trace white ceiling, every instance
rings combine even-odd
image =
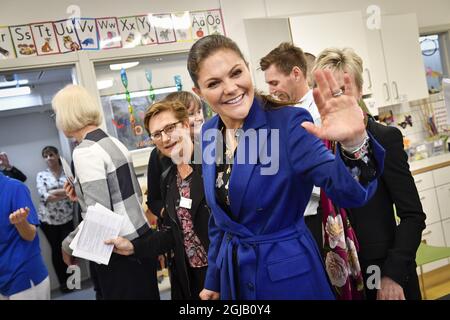
[[[26,85],[31,87],[31,94],[23,96],[0,98],[0,118],[4,117],[13,116],[36,112],[46,112],[51,109],[50,103],[52,98],[57,91],[61,89],[66,85],[72,83],[72,67],[62,67],[64,68],[38,69],[3,72],[0,73],[0,82],[15,80],[23,80],[25,79],[29,81]]]

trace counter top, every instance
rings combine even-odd
[[[410,170],[412,173],[414,175],[426,172],[444,167],[449,166],[450,166],[450,152],[449,154],[448,152],[443,154],[431,157],[426,159],[414,161],[409,163],[410,165]]]

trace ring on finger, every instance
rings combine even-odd
[[[334,97],[338,97],[342,95],[343,94],[343,90],[341,89],[336,90],[332,91],[332,96]]]

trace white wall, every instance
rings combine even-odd
[[[68,7],[74,5],[79,6],[81,10],[81,15],[85,17],[104,17],[113,16],[117,17],[137,14],[156,13],[169,13],[179,11],[186,11],[214,9],[218,8],[220,5],[218,0],[150,0],[143,1],[139,0],[130,0],[126,1],[118,0],[60,0],[56,1],[52,0],[39,1],[29,0],[2,0],[0,6],[0,17],[1,25],[8,25],[35,22],[39,22],[51,20],[69,18],[70,14],[66,13]]]
[[[202,10],[222,7],[227,35],[234,39],[240,46],[244,54],[248,54],[247,45],[244,29],[243,19],[263,17],[270,17],[327,12],[361,10],[364,14],[369,5],[378,5],[381,9],[382,14],[417,13],[419,28],[425,29],[437,26],[445,26],[450,30],[450,0],[342,0],[338,1],[322,0],[245,0],[241,1],[235,0],[167,0],[163,1],[153,0],[146,1],[134,0],[123,1],[87,0],[32,1],[28,0],[2,0],[0,8],[0,20],[2,25],[6,25],[35,22],[67,18],[71,15],[65,11],[72,5],[80,6],[82,16],[100,17],[105,16],[124,16],[149,12],[158,13],[191,10]],[[261,30],[270,36],[269,30]],[[46,1],[47,5],[43,5]]]
[[[41,155],[42,148],[48,145],[52,145],[60,149],[58,134],[54,121],[51,119],[49,111],[41,113],[37,112],[15,116],[0,117],[0,150],[7,152],[10,162],[24,173],[27,177],[26,184],[31,192],[34,205],[38,211],[39,199],[36,187],[36,176],[38,172],[46,169],[46,165]],[[50,274],[51,284],[53,288],[58,284],[51,262],[51,250],[45,237],[40,230],[39,235],[42,253]]]
[[[222,8],[227,35],[237,42],[244,54],[249,58],[248,43],[244,30],[244,19],[264,17],[278,17],[317,13],[360,10],[365,16],[368,6],[373,5],[379,6],[381,10],[381,14],[386,15],[406,13],[416,13],[420,30],[428,30],[437,28],[441,30],[450,29],[450,0],[430,0],[426,1],[420,0],[342,0],[338,1],[322,0],[247,0],[243,1],[229,0],[220,0]],[[270,37],[270,30],[261,30],[262,33]],[[317,30],[319,37],[321,30]]]

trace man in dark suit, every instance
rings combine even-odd
[[[384,171],[378,179],[378,187],[376,193],[365,206],[354,209],[348,209],[350,221],[355,232],[359,243],[359,249],[358,256],[365,284],[365,291],[367,299],[376,300],[421,299],[420,289],[416,270],[415,255],[421,240],[422,231],[425,227],[425,216],[415,184],[410,171],[406,152],[404,150],[402,133],[396,127],[388,127],[378,123],[371,117],[362,99],[363,70],[361,58],[351,49],[341,49],[333,48],[324,50],[317,58],[315,69],[332,69],[340,87],[344,88],[344,74],[348,74],[358,89],[354,93],[366,115],[367,130],[385,149]],[[372,275],[376,275],[376,270],[380,271],[378,285],[371,286]]]

